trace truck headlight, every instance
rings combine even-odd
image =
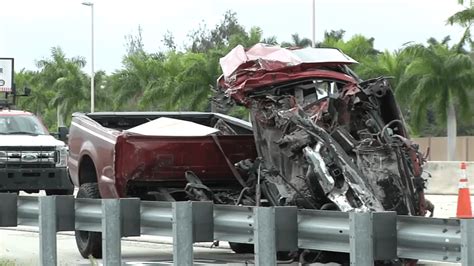
[[[56,157],[56,167],[66,167],[67,165],[68,151],[68,147],[66,146],[57,146],[56,149],[57,156]]]

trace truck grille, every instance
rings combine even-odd
[[[54,147],[0,147],[0,168],[49,168],[54,167],[58,159],[58,155]]]
[[[20,164],[11,163],[7,164],[0,164],[0,169],[6,169],[4,168],[11,169],[31,169],[50,168],[54,168],[55,166],[55,164]]]

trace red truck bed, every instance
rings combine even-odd
[[[243,121],[212,113],[194,113],[95,113],[91,115],[78,114],[74,115],[69,138],[70,150],[70,162],[71,177],[77,186],[90,181],[85,168],[90,157],[93,163],[102,197],[122,197],[129,196],[128,190],[138,187],[143,190],[153,191],[161,187],[176,187],[183,188],[187,182],[184,175],[185,171],[192,171],[208,186],[233,186],[238,184],[227,163],[225,157],[234,163],[247,159],[254,159],[256,155],[254,140],[250,126]],[[211,127],[216,120],[223,120],[229,125],[233,127],[237,135],[229,135],[221,134],[216,137],[225,155],[221,151],[212,136],[146,136],[122,132],[122,130],[159,117],[170,117],[194,122]]]
[[[117,183],[128,182],[157,182],[165,186],[171,186],[181,182],[181,187],[187,182],[183,175],[187,171],[192,171],[206,184],[230,184],[237,183],[222,153],[211,136],[193,137],[157,137],[122,135],[117,140],[116,148],[115,175]],[[218,136],[219,142],[227,157],[233,163],[255,157],[255,150],[253,136],[239,135]],[[126,184],[116,184],[121,186]]]

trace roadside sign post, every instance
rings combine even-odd
[[[12,92],[12,91],[14,87],[14,59],[12,58],[0,58],[0,92],[4,92],[8,93]]]

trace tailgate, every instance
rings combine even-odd
[[[119,180],[127,182],[131,180],[138,181],[170,182],[181,182],[186,183],[184,176],[185,171],[192,171],[204,182],[208,181],[227,182],[235,179],[222,153],[211,136],[187,137],[167,137],[128,135],[122,135],[117,139],[115,159],[116,157],[115,170],[116,176]],[[253,135],[224,135],[218,137],[219,142],[223,149],[227,157],[233,163],[246,159],[255,159],[256,153]]]

